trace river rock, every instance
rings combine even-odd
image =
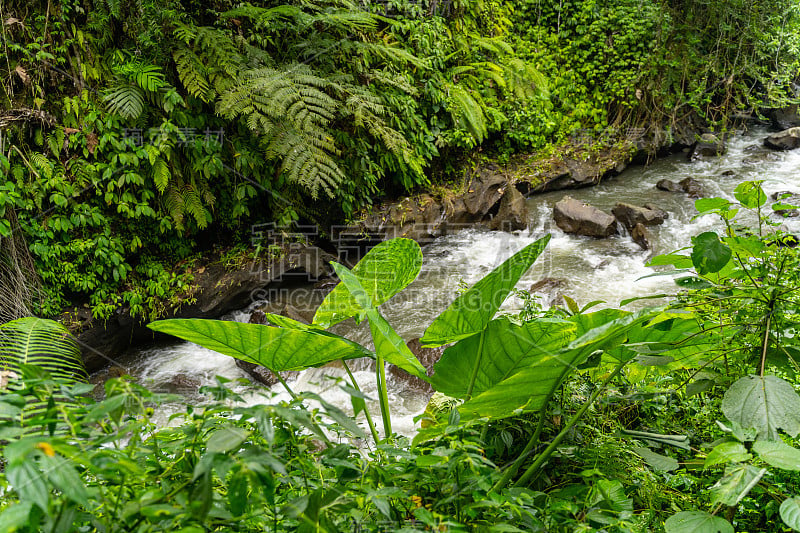
[[[764,146],[774,150],[791,150],[800,147],[800,127],[793,127],[771,135],[764,140]]]
[[[796,104],[781,108],[768,110],[765,114],[769,117],[772,127],[777,130],[784,130],[796,127],[800,127],[800,114],[798,114],[798,106]]]
[[[553,215],[557,226],[566,233],[603,238],[617,233],[616,219],[612,216],[597,208],[574,199],[566,195],[563,199],[555,204]]]
[[[797,205],[800,201],[800,194],[789,192],[791,191],[778,191],[770,195],[770,198],[774,201],[790,205]],[[774,214],[779,217],[788,218],[794,218],[800,216],[800,208],[788,208],[786,209],[778,209],[774,210]]]
[[[489,224],[490,229],[494,230],[511,231],[524,230],[528,225],[528,209],[526,201],[523,195],[514,186],[509,184],[500,202],[500,206],[497,214],[491,220]]]
[[[677,183],[671,180],[665,178],[658,181],[656,185],[657,189],[669,192],[683,192],[682,187]]]
[[[486,215],[503,196],[507,181],[505,177],[495,171],[492,167],[482,169],[472,181],[466,193],[463,197],[464,205],[468,214],[479,219]]]
[[[529,287],[528,292],[532,294],[539,294],[543,296],[543,300],[547,307],[551,307],[562,300],[564,291],[569,285],[568,279],[562,278],[558,278],[546,277],[534,283]]]
[[[643,250],[647,250],[651,248],[652,237],[648,229],[641,223],[637,223],[631,231],[631,236],[632,240],[640,246]]]
[[[701,183],[693,178],[687,177],[680,181],[679,184],[683,191],[687,193],[690,198],[696,199],[705,197],[706,195]]]
[[[669,213],[658,206],[652,203],[645,203],[643,207],[652,211],[656,212],[659,216],[665,220],[669,218]]]
[[[726,152],[726,144],[723,138],[713,133],[703,133],[690,150],[689,155],[690,160],[695,160],[707,157],[712,157],[722,155]]]
[[[612,210],[614,217],[630,232],[636,225],[641,223],[646,226],[658,225],[663,224],[665,217],[662,209],[654,210],[644,207],[639,207],[631,204],[623,203],[618,203]]]
[[[440,359],[446,347],[426,348],[423,347],[419,338],[415,338],[408,341],[407,346],[425,368],[428,376],[433,375],[433,367]],[[434,389],[426,382],[393,365],[389,365],[388,372],[397,379],[401,381],[410,388],[425,394],[432,394]]]

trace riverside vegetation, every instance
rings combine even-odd
[[[5,531],[499,531],[662,531],[667,533],[800,530],[800,450],[796,439],[800,431],[796,328],[798,251],[767,215],[788,208],[780,200],[769,208],[759,182],[744,182],[735,191],[736,203],[721,198],[697,199],[698,216],[720,216],[724,233],[705,232],[695,237],[689,254],[675,253],[655,258],[653,264],[673,265],[680,290],[671,304],[632,312],[612,308],[595,311],[567,299],[567,307],[544,310],[532,303],[518,315],[497,314],[503,302],[546,246],[549,235],[524,248],[458,297],[426,330],[423,343],[448,346],[430,377],[377,308],[417,278],[422,258],[418,244],[406,239],[389,240],[373,248],[352,270],[334,263],[341,281],[320,306],[311,325],[268,314],[269,325],[202,320],[163,320],[150,327],[277,371],[303,368],[361,357],[375,358],[382,436],[355,379],[340,384],[366,425],[312,394],[291,392],[291,402],[242,407],[223,381],[205,390],[212,400],[205,406],[188,406],[165,428],[152,423],[153,405],[178,399],[154,393],[121,378],[107,381],[103,401],[87,400],[79,353],[58,323],[28,317],[2,325],[5,368],[0,437],[4,442],[0,528]],[[392,435],[384,363],[392,364],[427,382],[450,400],[434,402],[423,416],[427,424],[410,443]],[[375,352],[326,330],[347,317],[369,321]],[[740,225],[741,211],[754,212],[757,228]]]
[[[728,199],[698,199],[698,216],[719,216],[724,230],[696,235],[689,249],[653,259],[653,264],[676,275],[679,290],[664,305],[633,312],[566,303],[546,310],[530,299],[519,315],[498,314],[502,303],[547,244],[547,236],[521,251],[461,295],[427,328],[424,343],[448,347],[430,377],[381,314],[378,306],[405,288],[419,273],[422,252],[411,240],[390,240],[373,249],[351,270],[335,264],[341,282],[322,304],[311,326],[270,315],[271,326],[204,321],[157,320],[151,327],[281,372],[363,357],[374,358],[378,397],[370,403],[354,379],[339,384],[353,399],[349,414],[308,393],[291,394],[292,401],[244,407],[223,380],[206,390],[208,403],[183,407],[166,425],[155,425],[154,407],[182,398],[154,393],[124,378],[106,381],[103,400],[91,399],[78,349],[61,324],[30,316],[0,324],[0,531],[663,531],[669,532],[800,531],[800,402],[797,372],[798,252],[766,215],[789,208],[780,201],[769,207],[759,182],[746,182]],[[243,3],[134,0],[8,0],[1,5],[3,109],[0,115],[0,272],[30,251],[32,314],[53,318],[69,305],[87,305],[100,320],[124,309],[151,321],[191,298],[191,262],[231,244],[247,251],[253,223],[340,222],[383,198],[459,181],[459,170],[483,157],[503,161],[530,150],[555,151],[577,132],[618,140],[629,128],[675,131],[685,120],[724,132],[734,112],[753,115],[794,102],[799,32],[797,2],[592,0],[312,1]],[[439,391],[412,442],[392,435],[384,364],[397,366]],[[346,317],[369,322],[375,351],[326,331]]]
[[[341,0],[242,3],[222,0],[201,5],[173,0],[8,0],[2,5],[2,98],[0,158],[0,238],[23,234],[42,287],[32,309],[40,316],[57,316],[67,305],[87,305],[97,319],[106,319],[121,309],[146,320],[164,316],[192,298],[192,263],[199,258],[250,248],[253,223],[336,225],[381,199],[460,181],[463,169],[482,157],[503,161],[530,150],[555,151],[576,135],[617,142],[632,128],[678,133],[688,123],[724,132],[733,113],[752,114],[793,102],[798,60],[798,7],[795,2],[612,0],[568,0],[555,3],[536,0],[357,1]]]

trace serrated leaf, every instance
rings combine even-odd
[[[206,447],[207,451],[213,453],[224,453],[239,448],[241,444],[245,441],[250,434],[250,432],[242,428],[230,425],[225,425],[213,431],[207,442]]]
[[[656,471],[668,472],[679,468],[679,464],[677,460],[671,457],[659,454],[645,447],[631,447],[632,451],[638,455],[649,465]]]
[[[724,243],[720,241],[716,233],[712,232],[704,232],[692,238],[693,245],[691,257],[693,265],[701,275],[718,272],[726,266],[732,257],[732,253],[729,247]]]
[[[441,314],[428,327],[421,341],[425,346],[441,346],[470,336],[484,330],[524,273],[528,271],[547,245],[551,237],[549,234],[527,246],[515,254],[462,294]]]
[[[665,533],[734,533],[734,528],[729,522],[722,518],[700,511],[685,511],[676,514],[668,518],[665,523]]]
[[[765,469],[759,469],[751,465],[745,464],[727,465],[723,477],[714,485],[710,489],[713,503],[719,503],[730,506],[735,506],[744,498],[763,476],[768,471]]]
[[[375,307],[379,306],[413,282],[419,274],[423,260],[421,249],[414,240],[399,238],[382,242],[370,250],[352,269],[352,273],[357,279]],[[360,308],[351,294],[341,282],[327,296],[315,313],[313,324],[326,328],[356,315]]]
[[[713,448],[704,461],[704,469],[719,464],[724,464],[732,462],[745,462],[753,457],[747,450],[744,445],[739,442],[729,441],[718,444]]]
[[[759,440],[754,443],[753,447],[753,451],[757,453],[761,459],[772,466],[786,470],[796,471],[800,470],[800,450],[793,447],[780,440],[770,441],[772,440]]]
[[[700,213],[708,213],[727,209],[731,205],[729,201],[723,198],[715,197],[710,198],[702,198],[695,200],[695,209]]]
[[[767,200],[767,196],[764,192],[759,181],[746,181],[738,184],[734,191],[734,197],[746,208],[754,209],[764,204]]]
[[[290,370],[300,370],[314,366],[318,366],[334,360],[374,356],[361,345],[340,337],[326,335],[310,330],[306,331],[227,321],[196,319],[170,319],[151,323],[147,326],[154,331],[169,334],[223,354],[267,367],[274,372]]]
[[[795,497],[789,498],[782,503],[779,510],[780,511],[780,515],[785,524],[794,530],[800,532],[800,497],[794,496]]]
[[[790,383],[772,375],[761,376],[747,376],[736,381],[725,393],[722,403],[722,411],[728,419],[739,424],[743,428],[755,428],[759,439],[775,440],[779,439],[779,428],[794,438],[800,431],[800,397]]]

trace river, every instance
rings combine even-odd
[[[660,159],[646,167],[631,167],[618,176],[592,188],[554,192],[532,196],[527,200],[530,213],[529,229],[513,234],[473,228],[433,240],[423,246],[424,264],[420,276],[409,288],[382,307],[383,314],[406,340],[421,336],[428,324],[456,296],[460,283],[472,284],[518,250],[547,233],[553,234],[548,248],[517,286],[523,290],[544,277],[566,279],[564,291],[582,305],[595,300],[603,300],[605,306],[616,306],[626,298],[676,291],[669,277],[646,277],[655,271],[644,265],[652,255],[672,251],[689,245],[691,236],[718,227],[713,215],[695,219],[694,201],[683,194],[656,190],[655,183],[664,178],[677,181],[690,176],[701,182],[708,196],[721,196],[733,200],[734,187],[744,180],[764,180],[764,188],[768,194],[778,191],[800,192],[800,150],[780,153],[764,151],[760,146],[767,130],[757,129],[731,136],[726,155],[690,162],[684,153]],[[179,342],[130,351],[122,363],[144,384],[156,389],[183,392],[192,401],[201,402],[203,398],[196,393],[197,384],[211,384],[216,374],[231,379],[248,378],[230,358],[189,343]],[[564,234],[552,221],[552,206],[566,194],[609,212],[618,201],[638,205],[653,203],[670,213],[669,219],[661,226],[651,227],[652,250],[644,251],[625,234],[601,240]],[[349,409],[350,398],[339,386],[344,371],[334,366],[304,371],[290,384],[295,391],[313,391],[343,409]],[[394,431],[413,436],[416,427],[413,418],[424,410],[428,398],[392,377],[389,381]],[[238,384],[234,387],[251,403],[285,400],[289,397],[278,384],[273,391],[251,385]],[[374,372],[365,364],[354,373],[365,394],[377,399]],[[336,327],[335,332],[369,345],[368,330],[349,321]],[[785,230],[800,232],[800,219],[784,219]],[[225,317],[232,320],[247,320],[253,306]],[[521,301],[512,296],[503,308],[512,311],[519,308]],[[173,410],[172,406],[164,406],[159,412],[164,421]],[[377,401],[370,406],[380,427]]]

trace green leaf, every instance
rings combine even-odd
[[[5,508],[0,514],[0,531],[5,532],[13,532],[18,530],[22,530],[27,526],[30,513],[33,506],[33,502],[28,501],[12,504]]]
[[[727,210],[731,205],[730,201],[723,198],[714,197],[710,198],[702,198],[695,200],[695,208],[700,213],[706,213]]]
[[[228,485],[227,492],[229,507],[233,516],[239,516],[243,514],[247,507],[248,503],[248,481],[246,476],[242,472],[237,472],[232,477]]]
[[[734,529],[730,523],[724,519],[701,511],[685,511],[676,514],[667,519],[665,523],[665,533],[734,533]]]
[[[158,191],[163,194],[168,184],[171,177],[168,165],[163,159],[159,158],[154,163],[152,167],[152,173],[154,182]]]
[[[420,272],[423,259],[421,249],[414,240],[399,238],[382,242],[373,248],[353,267],[352,272],[375,307],[380,305],[402,290],[415,280]],[[326,328],[356,315],[360,308],[352,295],[341,282],[327,296],[315,313],[313,324]]]
[[[541,409],[567,376],[573,372],[595,351],[611,349],[624,341],[626,332],[631,328],[648,320],[654,313],[650,310],[642,310],[593,329],[571,343],[561,351],[551,355],[540,354],[532,358],[526,367],[461,405],[459,410],[464,417],[478,417],[505,418],[514,415],[516,410],[533,411]]]
[[[35,461],[25,459],[13,462],[6,467],[6,476],[10,484],[14,487],[22,501],[28,501],[34,503],[46,514],[48,513],[48,506],[50,493],[45,478],[37,467]]]
[[[225,425],[213,431],[207,442],[207,451],[213,453],[223,453],[231,451],[238,448],[247,438],[250,434],[250,432],[242,428],[230,425]]]
[[[484,330],[521,277],[532,265],[545,248],[551,237],[549,234],[519,251],[462,294],[441,314],[428,327],[421,341],[425,346],[441,346],[470,336]]]
[[[730,260],[732,256],[730,248],[724,243],[720,241],[716,233],[712,232],[704,232],[697,236],[692,238],[693,245],[691,257],[693,265],[701,275],[718,272],[724,268]]]
[[[793,447],[780,440],[759,440],[754,443],[753,449],[759,456],[759,458],[772,466],[786,470],[796,471],[800,470],[800,450]]]
[[[0,325],[0,368],[21,374],[20,365],[32,365],[49,372],[54,379],[65,382],[86,381],[88,377],[83,362],[79,346],[66,328],[58,322],[32,317],[25,317]]]
[[[317,332],[279,328],[264,325],[215,320],[193,319],[169,319],[148,324],[149,328],[155,331],[172,335],[226,355],[264,366],[274,372],[290,370],[298,370],[321,365],[334,360],[364,357],[373,357],[373,354],[360,345],[338,336],[323,335]]]
[[[693,265],[690,257],[685,255],[672,253],[673,254],[664,254],[655,256],[649,260],[646,266],[660,266],[671,265],[678,269],[684,269],[692,267]]]
[[[734,191],[734,197],[746,208],[754,209],[763,205],[767,200],[767,196],[762,189],[760,181],[746,181],[739,184]]]
[[[545,356],[554,355],[576,338],[576,324],[561,320],[542,319],[526,323],[520,326],[514,324],[504,317],[490,322],[484,332],[483,357],[478,354],[480,335],[473,335],[447,348],[434,367],[435,373],[430,379],[434,389],[451,397],[462,398],[466,396],[473,370],[480,358],[480,363],[473,388],[473,394],[477,395]]]
[[[704,469],[719,464],[724,464],[732,462],[745,462],[753,457],[747,450],[744,445],[739,442],[731,441],[726,441],[714,447],[709,453],[704,462]]]
[[[678,461],[674,458],[656,453],[645,447],[631,447],[632,451],[638,455],[649,465],[656,471],[667,472],[678,469],[679,465]]]
[[[796,531],[800,531],[800,497],[794,496],[795,497],[789,498],[782,503],[779,510],[780,511],[780,515],[785,524]]]
[[[353,273],[343,266],[333,262],[333,267],[346,289],[353,297],[359,307],[366,313],[377,355],[392,364],[423,380],[428,381],[426,370],[417,359],[407,346],[405,342],[378,311],[374,306],[369,296]]]
[[[727,466],[724,475],[715,485],[710,488],[713,503],[720,503],[730,506],[735,506],[741,501],[758,482],[767,471],[766,469],[759,469],[751,465],[745,464],[736,464]]]
[[[779,440],[778,430],[782,429],[793,438],[800,433],[800,397],[790,383],[772,375],[760,376],[747,376],[736,381],[725,393],[722,403],[722,411],[728,419],[739,424],[744,428],[755,428],[759,439]]]

